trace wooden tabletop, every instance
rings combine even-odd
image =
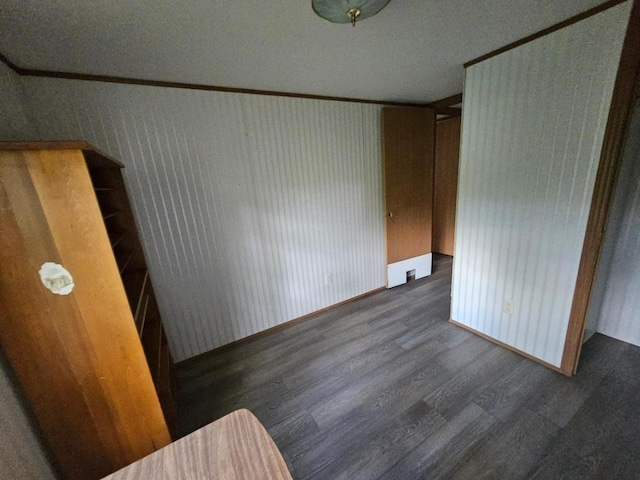
[[[245,409],[237,410],[222,418],[106,477],[102,480],[174,479],[179,480],[202,480],[206,479],[227,480],[292,480],[290,473],[276,445],[263,426],[253,414]]]

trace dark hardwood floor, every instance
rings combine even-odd
[[[569,379],[449,323],[451,258],[435,257],[433,276],[366,297],[234,347],[180,363],[178,370],[179,390],[178,398],[180,434],[184,435],[240,407],[248,408],[261,420],[281,450],[295,479],[436,479],[585,479],[640,478],[640,348],[597,334],[585,347],[578,375]]]

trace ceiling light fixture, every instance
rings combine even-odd
[[[312,7],[316,14],[329,21],[336,23],[350,23],[355,27],[356,21],[368,18],[378,13],[388,4],[390,0],[312,0]]]

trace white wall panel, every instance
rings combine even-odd
[[[589,311],[589,330],[594,330],[624,341],[640,346],[640,101],[638,99],[626,143],[622,163],[615,189],[602,252]]]
[[[630,6],[628,2],[472,66],[466,70],[456,230],[452,319],[556,366],[560,364],[603,136]],[[504,301],[512,302],[513,314],[503,312]]]
[[[8,67],[4,63],[0,62],[0,141],[10,141],[17,140],[38,139],[38,134],[36,128],[29,111],[25,94],[22,87],[21,78]]]
[[[375,105],[63,80],[29,78],[24,81],[41,131],[47,139],[85,139],[126,163],[125,175],[173,355],[178,361],[385,285],[383,202],[381,172],[380,107]]]

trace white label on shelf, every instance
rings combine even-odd
[[[67,295],[71,293],[74,287],[74,284],[72,276],[69,271],[62,266],[62,265],[51,262],[45,262],[39,271],[41,280],[44,286],[53,293],[59,295]]]

